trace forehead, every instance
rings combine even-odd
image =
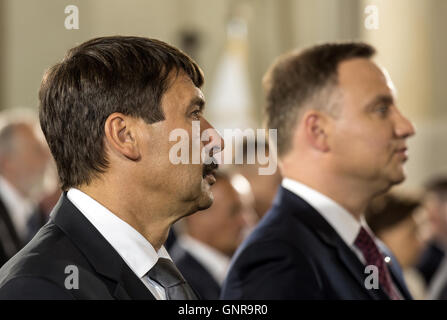
[[[343,61],[338,67],[338,81],[339,87],[342,91],[343,95],[355,100],[355,103],[359,103],[366,102],[378,95],[390,95],[394,96],[394,87],[389,77],[386,72],[378,67],[375,63],[368,59],[359,58]]]
[[[192,100],[198,98],[204,99],[204,96],[200,88],[196,87],[191,78],[182,71],[177,74],[175,73],[171,75],[170,83],[168,89],[163,96],[162,101],[165,104],[170,104],[175,103],[178,107],[179,104],[184,105],[186,108]]]

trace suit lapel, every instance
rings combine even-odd
[[[124,262],[123,264],[123,269],[120,275],[120,277],[117,281],[117,285],[113,294],[116,299],[121,300],[154,300],[155,298],[150,292],[149,290]]]
[[[401,268],[399,267],[398,267],[392,263],[391,263],[387,265],[391,275],[394,283],[398,288],[400,292],[405,300],[413,300],[413,298],[406,285],[402,275],[401,271],[396,268]]]
[[[342,247],[337,247],[337,252],[342,262],[349,271],[358,284],[368,293],[371,298],[377,300],[377,299],[382,300],[387,300],[390,298],[386,294],[381,288],[377,289],[366,289],[365,285],[365,281],[366,275],[364,271],[365,267],[359,260],[355,255],[350,248],[346,247],[347,250],[340,248]]]
[[[89,261],[95,270],[100,274],[115,282],[116,286],[112,293],[118,299],[155,299],[149,290],[127,265],[115,250],[79,210],[69,201],[64,192],[51,214],[51,220],[62,229],[64,233],[68,236]]]
[[[328,222],[322,217],[320,213],[300,197],[286,189],[282,187],[280,187],[278,199],[280,204],[286,207],[288,212],[292,211],[295,217],[308,227],[313,232],[329,247],[336,251],[341,262],[349,272],[354,280],[371,298],[376,300],[379,299],[383,300],[389,298],[382,289],[372,290],[366,289],[364,284],[365,276],[364,271],[365,267],[360,261],[351,248],[347,246],[343,240]]]
[[[402,295],[404,299],[412,300],[413,298],[406,285],[402,272],[402,270],[397,260],[390,250],[386,246],[382,241],[378,241],[378,245],[380,250],[384,256],[389,256],[392,260],[386,265],[392,277],[393,282],[397,287]]]

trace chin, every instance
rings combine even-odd
[[[396,174],[394,177],[394,184],[398,184],[403,182],[406,178],[406,176],[403,168],[401,168]]]
[[[214,199],[213,195],[209,190],[207,193],[202,195],[199,200],[198,206],[198,210],[204,210],[210,208],[213,203]]]
[[[389,176],[388,183],[388,187],[386,188],[386,192],[394,186],[403,183],[405,179],[406,178],[402,171],[399,173],[395,174],[390,177]]]

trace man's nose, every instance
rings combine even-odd
[[[414,135],[415,133],[415,129],[413,125],[409,119],[408,119],[396,109],[396,117],[395,132],[397,136],[398,137],[403,138],[407,138]]]
[[[202,132],[206,130],[208,141],[206,144],[207,149],[210,150],[211,155],[215,155],[223,150],[225,145],[224,140],[217,130],[206,120],[202,118],[202,122],[201,126]]]

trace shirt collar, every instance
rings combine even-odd
[[[126,222],[117,216],[98,202],[78,189],[72,188],[67,193],[68,198],[112,246],[137,276],[141,279],[155,265],[159,257],[166,258],[172,260],[163,245],[157,252],[153,247],[142,235]]]
[[[363,215],[360,221],[357,221],[347,210],[330,198],[315,190],[295,180],[288,178],[284,178],[282,182],[282,186],[300,197],[317,210],[336,231],[346,244],[353,246],[356,238],[362,226],[371,234],[371,232],[367,225]]]
[[[179,244],[182,248],[186,250],[207,269],[216,281],[221,285],[223,284],[230,262],[230,258],[220,252],[214,248],[186,234],[180,236]]]

